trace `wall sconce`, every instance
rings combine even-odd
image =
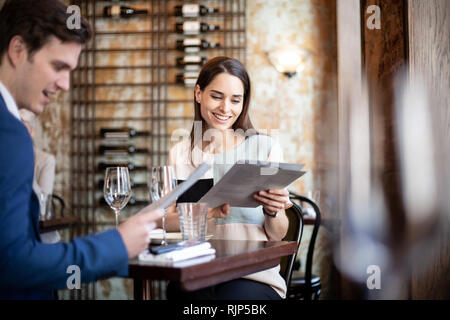
[[[310,54],[310,51],[293,46],[286,46],[275,50],[268,53],[266,52],[271,63],[275,67],[278,72],[282,73],[289,78],[293,77],[297,72],[301,72],[305,67],[305,65],[307,58]]]

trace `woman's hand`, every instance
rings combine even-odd
[[[177,210],[175,202],[169,206],[165,209],[166,225],[166,231],[169,232],[177,232],[180,230],[179,223],[179,219]],[[158,228],[162,228],[162,219],[158,221],[157,226]]]
[[[178,214],[176,204],[174,203],[172,204],[166,208],[165,213],[166,211],[166,215],[170,214],[170,215],[174,214],[176,215]]]
[[[208,211],[208,219],[213,218],[224,218],[229,214],[230,210],[230,205],[228,204],[224,204],[215,208],[209,208]]]
[[[289,192],[285,189],[278,189],[262,190],[254,194],[254,198],[259,204],[263,206],[264,213],[271,215],[275,215],[279,210],[287,209],[293,205],[289,198]]]

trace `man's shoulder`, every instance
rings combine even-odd
[[[24,166],[28,163],[33,163],[33,148],[31,138],[25,126],[6,110],[0,107],[0,162],[0,166],[3,167],[13,168],[17,166]]]
[[[11,152],[12,151],[19,149],[20,151],[21,147],[28,148],[32,143],[31,138],[25,126],[7,111],[6,117],[0,110],[0,141],[2,141],[0,148],[11,148]]]
[[[26,132],[27,131],[25,127],[20,120],[17,119],[8,109],[4,100],[3,99],[2,95],[0,93],[0,134],[7,133],[9,133],[9,131],[23,131],[23,128]]]

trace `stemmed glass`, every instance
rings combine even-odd
[[[150,196],[153,202],[157,201],[175,188],[177,184],[177,181],[175,175],[175,171],[173,166],[161,166],[157,167],[151,167],[151,175],[149,188],[150,190]],[[166,218],[165,214],[162,218],[163,239],[161,243],[163,245],[167,245],[166,234]]]
[[[124,208],[128,202],[131,197],[131,186],[129,172],[127,167],[108,167],[106,169],[104,185],[104,196],[107,203],[115,212],[116,223],[116,227],[118,227],[120,210]]]

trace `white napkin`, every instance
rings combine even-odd
[[[178,268],[185,267],[198,264],[207,262],[212,260],[215,258],[215,254],[209,254],[207,255],[198,257],[180,261],[175,262],[169,266]]]
[[[212,245],[208,242],[203,242],[199,244],[181,249],[176,250],[161,254],[156,255],[151,253],[147,250],[138,255],[139,260],[149,262],[154,265],[171,266],[176,262],[190,259],[203,256],[208,256],[215,255],[215,249],[210,246]]]
[[[154,229],[149,232],[149,235],[151,239],[163,239],[163,229],[159,228],[158,229]],[[181,240],[182,238],[182,236],[181,232],[166,232],[166,239],[169,240]]]
[[[149,232],[150,239],[161,240],[163,239],[163,229],[159,228],[155,229],[154,229]],[[182,240],[182,233],[180,232],[166,232],[166,239],[169,240]],[[205,236],[205,239],[208,240],[212,238],[214,236],[211,234],[209,234]]]

